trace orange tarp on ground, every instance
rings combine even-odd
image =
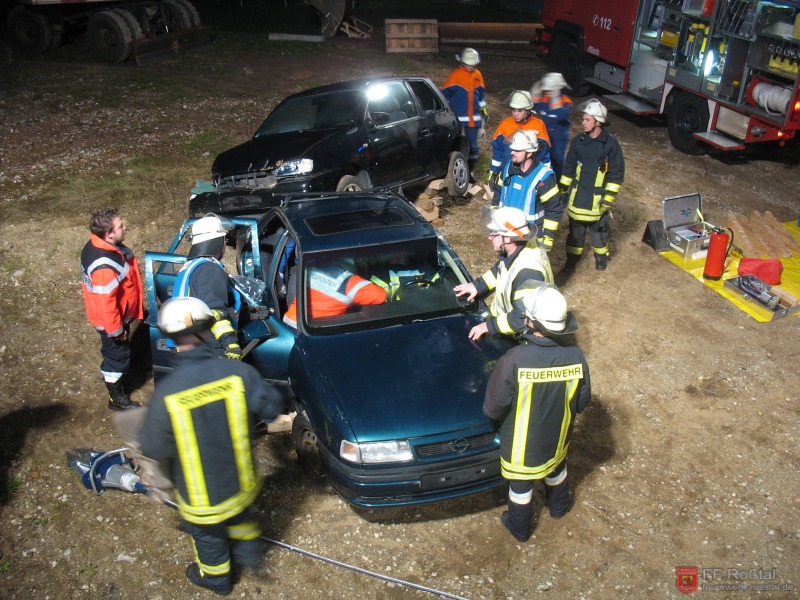
[[[724,287],[724,280],[738,276],[739,257],[730,257],[722,277],[719,281],[705,280],[702,276],[705,265],[705,259],[697,260],[684,260],[681,255],[671,250],[659,253],[668,260],[729,300],[742,310],[750,315],[759,322],[766,322],[770,320],[762,311],[758,311],[751,303],[742,299],[740,295]],[[800,300],[800,255],[794,254],[789,258],[780,258],[783,267],[779,287]],[[795,239],[800,243],[800,227],[793,222],[783,224]],[[797,313],[791,316],[796,316],[800,313]]]

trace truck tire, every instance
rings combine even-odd
[[[132,39],[134,42],[141,39],[143,36],[143,29],[133,13],[128,10],[120,8],[111,9],[124,20],[131,32]]]
[[[128,59],[131,53],[133,45],[132,33],[125,19],[114,10],[103,10],[93,13],[88,23],[87,36],[89,47],[98,59],[104,62],[115,64],[121,63]]]
[[[199,13],[194,5],[188,0],[175,0],[184,7],[189,17],[190,22],[192,27],[198,26],[202,25],[201,20]]]
[[[28,54],[38,55],[50,49],[53,43],[53,34],[46,15],[34,10],[30,10],[23,6],[16,6],[10,11],[7,22],[7,28],[11,45]]]
[[[709,120],[709,113],[706,101],[691,94],[679,93],[670,103],[668,114],[668,130],[670,139],[673,146],[682,153],[695,156],[704,154],[708,151],[708,147],[693,136],[693,133],[706,131]]]
[[[167,25],[169,31],[180,31],[192,28],[192,20],[185,6],[178,0],[164,0],[159,4],[162,6]]]

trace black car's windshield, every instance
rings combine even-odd
[[[255,134],[256,138],[271,135],[294,132],[321,129],[327,129],[356,124],[364,102],[364,94],[359,90],[342,90],[288,99],[280,104],[269,116]]]
[[[304,255],[301,283],[304,289],[304,319],[310,331],[317,333],[328,333],[366,329],[435,318],[463,311],[453,292],[454,286],[468,280],[451,249],[441,242],[432,238],[422,240],[308,254]]]

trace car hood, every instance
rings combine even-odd
[[[219,154],[214,161],[212,168],[212,175],[220,177],[250,173],[264,170],[269,167],[274,168],[276,163],[306,157],[319,145],[342,132],[345,128],[330,129],[277,134],[253,139]]]
[[[469,330],[479,322],[474,316],[463,315],[381,329],[330,336],[310,337],[306,339],[309,350],[327,384],[326,388],[333,391],[340,413],[350,425],[358,441],[371,441],[396,438],[398,431],[410,438],[444,433],[484,425],[490,422],[481,412],[487,382],[496,361],[511,346],[510,342],[486,337],[474,343],[468,339]]]

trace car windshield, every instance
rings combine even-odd
[[[364,102],[364,94],[359,90],[340,90],[288,99],[279,105],[267,118],[255,133],[255,138],[278,134],[312,130],[326,129],[354,125],[357,121],[359,113]]]
[[[450,248],[439,239],[426,239],[333,251],[306,253],[303,258],[302,277],[305,321],[310,332],[317,334],[324,334],[367,329],[436,318],[461,313],[464,309],[455,296],[452,287],[468,281],[468,277]]]

